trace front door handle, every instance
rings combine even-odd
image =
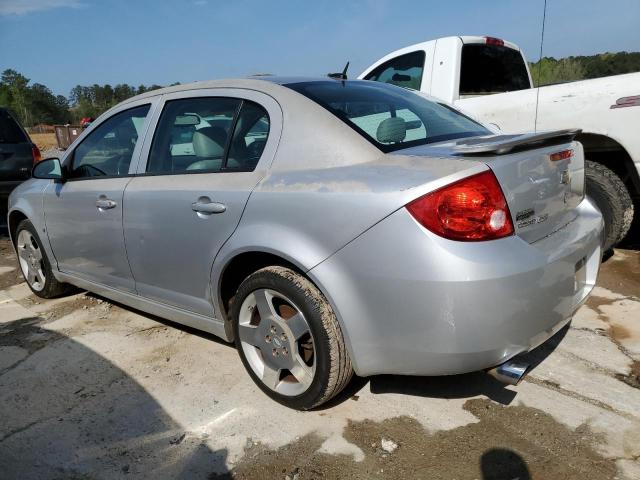
[[[198,213],[207,214],[217,214],[222,213],[226,211],[226,205],[216,202],[197,201],[197,202],[192,203],[192,210]]]
[[[118,204],[114,201],[109,199],[101,198],[96,201],[96,207],[101,210],[111,209],[116,207]]]

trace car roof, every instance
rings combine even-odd
[[[165,94],[201,89],[222,88],[237,88],[256,89],[268,93],[272,92],[275,89],[279,89],[289,84],[309,82],[334,82],[343,80],[328,77],[284,76],[258,75],[253,77],[199,81],[167,87],[143,93],[130,98],[120,104],[128,103]],[[355,79],[348,82],[359,81]]]

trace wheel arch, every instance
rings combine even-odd
[[[220,271],[217,283],[214,289],[221,318],[225,322],[225,326],[230,323],[229,312],[231,303],[236,292],[243,280],[256,271],[267,266],[281,266],[289,268],[305,276],[305,270],[293,260],[280,252],[276,252],[265,250],[246,250],[238,252],[228,258]]]
[[[18,226],[22,221],[28,219],[26,214],[20,210],[15,209],[10,212],[8,216],[8,229],[10,237],[12,244],[15,249],[16,238],[15,234]]]
[[[577,141],[581,142],[584,148],[585,158],[603,165],[616,173],[626,185],[631,195],[636,197],[640,196],[640,177],[636,168],[633,160],[625,147],[617,140],[609,135],[587,132],[582,132],[576,138]]]
[[[228,313],[230,309],[230,303],[241,282],[252,273],[267,266],[277,265],[290,268],[308,279],[322,294],[331,306],[341,327],[346,348],[356,371],[357,367],[349,335],[344,321],[329,292],[300,262],[283,252],[277,250],[252,248],[238,251],[228,257],[219,271],[213,278],[218,280],[213,287],[213,291],[216,301],[216,309],[224,323],[225,333],[228,341],[234,342],[234,335],[231,320]]]

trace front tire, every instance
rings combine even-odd
[[[587,196],[592,200],[602,213],[605,226],[603,244],[604,251],[609,250],[625,237],[631,226],[634,214],[634,206],[630,195],[624,183],[613,171],[599,163],[587,160],[585,175]]]
[[[288,407],[300,410],[308,410],[326,402],[344,389],[354,374],[340,326],[330,305],[319,290],[304,276],[288,268],[277,266],[263,268],[252,274],[243,281],[235,295],[231,310],[236,347],[243,363],[254,382],[271,398]]]
[[[53,274],[51,265],[34,226],[30,221],[25,219],[19,223],[15,233],[15,247],[18,257],[19,264],[24,277],[27,284],[34,294],[42,298],[50,299],[55,298],[64,294],[71,290],[72,286],[57,281]]]

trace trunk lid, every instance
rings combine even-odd
[[[516,234],[526,241],[532,243],[557,231],[575,219],[577,215],[576,208],[584,197],[584,156],[581,144],[572,140],[579,131],[573,130],[520,135],[502,135],[468,138],[407,149],[401,152],[406,155],[430,155],[457,157],[484,163],[493,171],[500,184],[508,204]],[[573,153],[567,158],[553,160],[552,154],[569,150]]]

